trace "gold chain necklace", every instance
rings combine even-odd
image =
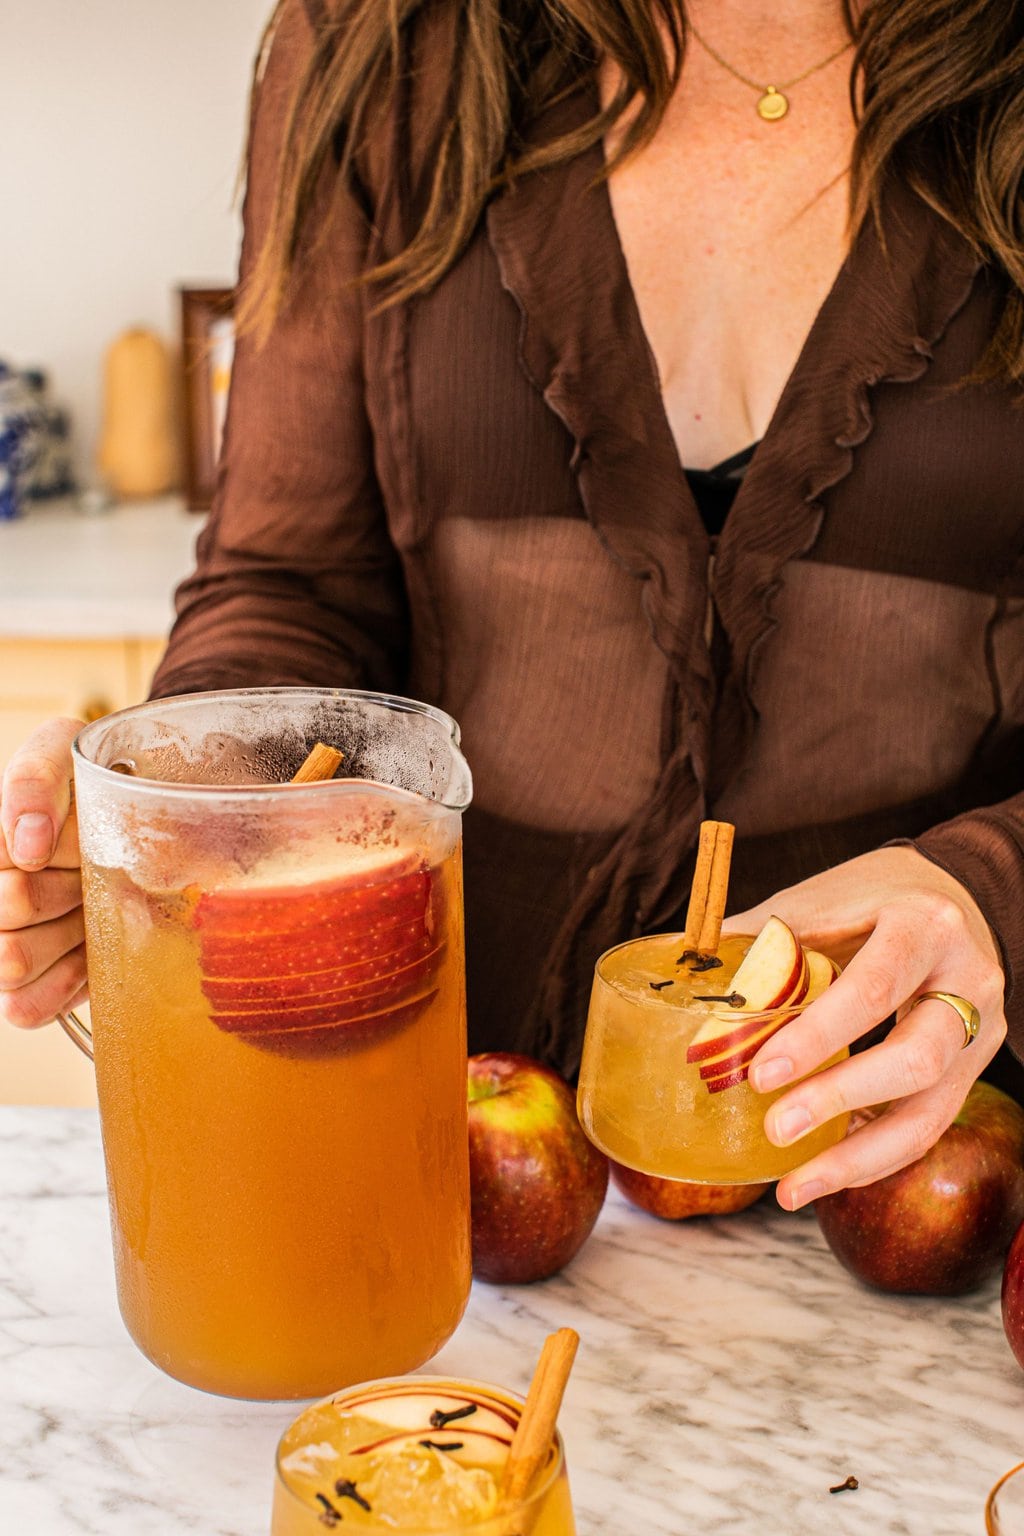
[[[772,84],[764,85],[743,74],[724,59],[702,36],[690,20],[687,21],[688,28],[702,48],[723,68],[741,82],[758,93],[757,112],[762,119],[769,122],[778,121],[789,112],[789,101],[784,92],[790,89],[826,67],[854,45],[848,41],[832,52],[824,59],[801,73],[777,86]]]

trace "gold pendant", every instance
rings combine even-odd
[[[757,103],[757,111],[762,119],[770,122],[779,120],[785,116],[789,109],[788,98],[773,86],[769,84]]]

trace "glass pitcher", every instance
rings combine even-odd
[[[468,1297],[470,1270],[461,820],[472,790],[455,723],[442,712],[412,701],[359,692],[273,688],[198,695],[149,703],[99,720],[81,731],[72,750],[83,874],[92,1035],[72,1013],[60,1021],[83,1049],[94,1050],[120,1306],[139,1348],[169,1374],[210,1392],[256,1398],[310,1397],[374,1375],[405,1373],[431,1357],[455,1329]],[[303,787],[286,783],[318,740],[344,752],[339,779]]]

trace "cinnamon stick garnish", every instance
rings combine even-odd
[[[344,754],[334,748],[318,742],[310,752],[290,782],[294,784],[303,784],[323,781],[332,778],[338,767],[343,760]]]
[[[579,1342],[579,1335],[572,1328],[562,1328],[546,1338],[511,1445],[500,1490],[500,1507],[508,1511],[522,1502],[539,1470],[547,1463],[562,1399]]]
[[[708,820],[701,824],[698,851],[685,928],[685,948],[696,950],[698,957],[716,955],[727,901],[730,864],[735,829],[731,823]]]

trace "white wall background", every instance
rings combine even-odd
[[[147,324],[174,342],[177,332],[176,284],[228,284],[234,279],[239,231],[233,191],[243,142],[250,67],[273,0],[0,0],[0,357],[21,366],[39,365],[49,372],[54,393],[73,413],[76,455],[83,483],[91,482],[99,416],[102,353],[110,340],[128,325]]]

